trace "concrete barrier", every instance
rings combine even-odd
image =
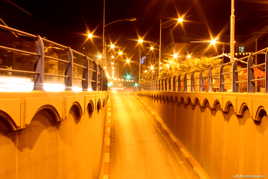
[[[106,105],[108,98],[108,94],[104,92],[87,92],[77,93],[69,92],[55,93],[35,92],[33,93],[12,93],[0,94],[1,101],[0,106],[1,115],[0,116],[0,178],[11,179],[16,179],[20,178],[27,179],[46,179],[50,178],[57,179],[72,179],[97,178],[99,173],[102,150],[104,124],[106,116]]]
[[[266,148],[268,147],[268,123],[266,115],[266,110],[268,109],[267,94],[261,94],[224,93],[188,93],[166,92],[140,92],[139,95],[141,99],[155,110],[172,132],[183,144],[205,170],[210,177],[214,179],[222,179],[233,178],[242,176],[259,178],[264,177],[268,177],[268,152]]]

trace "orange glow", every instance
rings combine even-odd
[[[121,51],[118,51],[118,55],[121,56],[124,54],[123,51],[119,50]]]

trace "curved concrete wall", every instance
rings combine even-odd
[[[145,92],[139,94],[142,100],[146,103],[151,105],[154,110],[158,113],[173,133],[185,146],[193,156],[205,170],[211,178],[219,179],[234,178],[234,176],[245,175],[268,176],[268,129],[268,123],[266,115],[267,104],[267,95],[249,94],[235,94],[191,93]]]
[[[18,121],[20,122],[15,122],[13,117],[18,114],[9,113],[9,106],[4,103],[0,104],[0,109],[4,115],[0,115],[0,178],[11,179],[46,179],[50,178],[57,179],[73,179],[98,178],[102,151],[104,124],[106,116],[106,105],[108,97],[107,93],[77,93],[65,92],[56,94],[50,93],[25,94],[17,95],[15,101],[20,101],[20,108],[16,109],[16,103],[12,104],[14,109],[20,111]],[[6,94],[6,98],[1,98],[1,100],[12,100],[12,94]],[[101,104],[97,110],[98,103]],[[36,100],[36,105],[33,104]]]

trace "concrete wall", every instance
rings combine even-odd
[[[226,104],[219,98],[224,98],[224,95],[228,98],[227,94],[215,94],[214,101],[203,103],[202,96],[209,96],[209,94],[190,93],[186,94],[162,92],[155,93],[151,92],[140,93],[141,99],[152,107],[161,117],[173,133],[185,146],[193,156],[205,170],[212,179],[223,179],[232,178],[237,175],[259,175],[268,177],[268,123],[266,115],[266,109],[264,108],[268,95],[246,94],[237,94],[233,101],[229,102],[228,110],[224,108]],[[253,107],[249,104],[238,105],[237,101],[242,100],[255,101],[255,109],[262,107],[261,110],[257,110],[254,112]],[[196,97],[192,103],[189,96]],[[262,111],[257,113],[257,117],[255,119],[255,112]],[[241,109],[244,110],[238,110],[243,106],[248,106]],[[219,99],[217,101],[217,95]]]
[[[50,108],[42,107],[37,110],[31,120],[27,118],[28,123],[22,128],[14,130],[14,126],[10,125],[10,119],[6,120],[5,115],[0,115],[0,178],[7,179],[82,179],[97,178],[100,169],[104,127],[106,112],[107,94],[91,93],[71,93],[65,94],[57,94],[64,98],[62,106],[64,113],[57,111],[60,115],[58,116],[52,111],[58,107]],[[49,98],[50,94],[40,94],[38,95],[33,95],[35,100],[39,100],[45,97]],[[16,96],[24,99],[28,94]],[[27,106],[24,106],[22,111],[26,111]],[[58,104],[57,98],[55,98],[55,104]],[[35,109],[29,104],[30,109]],[[69,102],[74,105],[68,106]],[[46,102],[42,104],[46,107]]]

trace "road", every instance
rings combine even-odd
[[[145,110],[143,105],[138,101],[136,96],[128,93],[114,93],[111,95],[112,111],[112,124],[111,147],[111,153],[110,176],[111,179],[183,179],[194,179],[199,178],[193,171],[189,163],[187,163],[175,144],[165,135],[157,125],[149,112]]]

